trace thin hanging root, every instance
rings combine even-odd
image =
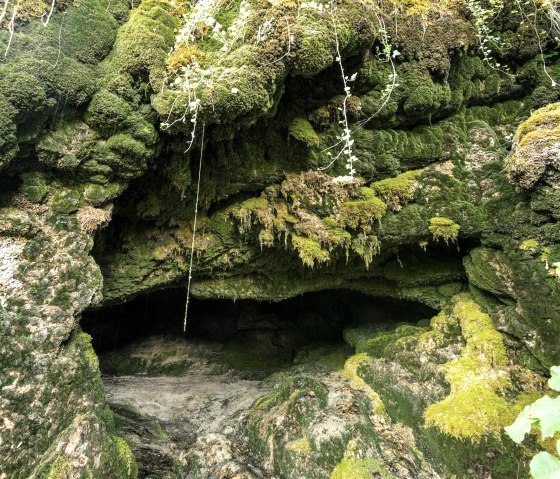
[[[47,15],[45,20],[42,20],[43,24],[45,27],[47,26],[49,22],[51,17],[54,10],[55,2],[57,0],[52,0],[51,6],[49,11]]]
[[[14,33],[15,27],[15,20],[19,3],[16,3],[14,6],[9,24],[8,25],[8,30],[10,34],[7,46],[4,55],[6,58],[11,45]]]
[[[186,332],[188,315],[188,309],[189,305],[192,276],[195,243],[195,239],[199,198],[201,176],[201,172],[204,144],[205,126],[203,123],[202,128],[202,133],[199,166],[196,195],[195,206],[195,210],[192,235],[191,253],[188,278],[186,301],[184,318],[183,331]]]
[[[9,2],[9,0],[5,0],[5,2],[1,13],[0,14],[0,25],[3,20],[6,14],[8,8]]]

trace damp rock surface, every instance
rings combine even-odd
[[[177,477],[208,478],[218,477],[261,478],[271,477],[255,465],[248,454],[247,443],[243,436],[243,430],[248,410],[259,397],[271,389],[270,385],[263,385],[261,379],[247,379],[247,372],[230,369],[221,356],[222,344],[214,342],[163,338],[156,337],[128,345],[125,353],[140,362],[142,358],[152,358],[143,363],[144,369],[154,363],[153,358],[164,356],[169,364],[180,365],[180,370],[172,368],[173,376],[166,375],[166,369],[159,370],[157,376],[151,376],[139,367],[137,375],[104,376],[103,381],[107,397],[116,416],[117,428],[130,444],[139,462],[139,476],[147,478],[173,478]],[[114,352],[110,351],[101,356],[102,363],[105,356],[111,357],[111,369],[114,374],[119,372],[115,363]],[[125,371],[130,372],[130,363],[126,362]]]

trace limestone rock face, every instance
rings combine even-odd
[[[1,369],[3,381],[0,408],[2,415],[2,477],[42,477],[55,466],[63,472],[82,471],[99,476],[117,474],[133,475],[135,467],[134,459],[125,443],[115,435],[112,415],[105,401],[96,358],[88,335],[79,332],[77,318],[82,310],[100,300],[102,279],[99,269],[89,254],[92,244],[91,238],[81,230],[76,216],[61,215],[47,219],[46,211],[31,211],[13,208],[2,210],[2,231],[0,235],[0,248],[2,256],[2,281],[0,285],[0,296],[2,327],[2,341],[0,345]]]
[[[178,470],[194,478],[228,477],[345,478],[351,469],[365,477],[513,477],[514,471],[500,457],[511,453],[528,459],[499,434],[526,397],[543,390],[542,372],[560,361],[559,103],[559,62],[541,63],[557,45],[548,32],[548,13],[537,6],[536,29],[528,28],[515,2],[506,1],[501,14],[481,19],[470,2],[326,2],[201,0],[196,2],[85,0],[25,6],[0,20],[0,162],[0,478],[136,478],[137,464],[121,432],[134,447],[164,459],[154,474]],[[90,308],[122,304],[144,293],[188,284],[195,299],[279,301],[319,290],[350,290],[375,297],[414,301],[441,312],[428,323],[396,325],[391,329],[347,328],[344,339],[357,353],[337,370],[292,368],[268,378],[269,387],[247,411],[246,423],[234,434],[216,430],[182,442],[178,449],[153,435],[135,436],[115,420],[106,400],[92,341],[80,328],[81,314]],[[288,359],[297,367],[299,340],[273,313],[253,313],[247,308],[235,326],[244,333],[227,354],[247,366],[249,345],[274,367]],[[160,354],[147,361],[156,374],[172,370]],[[324,311],[307,318],[319,331],[330,317]],[[142,424],[147,417],[121,412],[121,421]],[[476,396],[484,402],[480,418],[467,405]],[[481,34],[492,39],[492,58],[480,45]],[[468,454],[460,455],[462,440],[474,443]]]

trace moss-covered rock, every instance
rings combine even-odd
[[[525,189],[531,189],[542,179],[553,182],[557,180],[558,158],[558,146],[560,135],[560,104],[555,103],[547,106],[533,113],[528,120],[521,124],[514,139],[514,153],[507,158],[506,166],[509,178],[516,185]]]
[[[95,237],[95,257],[103,272],[104,301],[120,302],[148,290],[184,284],[194,254],[192,293],[197,296],[277,300],[320,289],[351,289],[375,296],[416,300],[444,311],[428,325],[400,324],[391,331],[347,330],[346,338],[359,352],[338,375],[283,378],[279,390],[252,408],[247,431],[258,459],[271,461],[270,472],[293,477],[347,477],[376,474],[382,477],[434,477],[433,464],[442,475],[513,477],[512,450],[497,432],[523,391],[531,390],[529,366],[535,369],[558,362],[558,296],[560,252],[557,135],[557,92],[546,75],[557,76],[559,68],[553,58],[545,71],[541,61],[554,49],[548,38],[536,38],[508,0],[491,25],[495,60],[478,56],[480,27],[459,3],[336,1],[332,9],[313,2],[208,1],[189,4],[147,0],[130,11],[127,1],[88,0],[77,4],[57,3],[47,26],[29,16],[18,22],[9,51],[0,61],[0,311],[8,340],[2,346],[0,411],[8,427],[0,468],[8,477],[72,475],[131,478],[136,474],[130,453],[115,433],[103,399],[94,352],[76,327],[81,310],[100,300],[102,278],[89,253]],[[241,343],[229,345],[230,363],[252,367],[256,363]],[[348,120],[356,174],[347,182],[344,119]],[[262,358],[274,366],[277,352],[272,346]],[[495,68],[497,61],[509,63],[512,75]],[[465,454],[459,438],[477,442]],[[76,466],[78,449],[83,446],[86,463]],[[457,295],[469,283],[472,298]],[[10,32],[0,27],[0,39],[5,45]],[[538,110],[511,135],[536,106]],[[37,13],[50,5],[37,1]],[[535,25],[545,25],[541,10]],[[331,431],[323,435],[317,423]]]

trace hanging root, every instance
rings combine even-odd
[[[4,56],[7,57],[13,38],[15,29],[15,20],[19,3],[16,3],[13,8],[12,15],[8,25],[8,30],[10,35]]]
[[[183,331],[186,332],[188,315],[188,311],[190,296],[190,292],[192,277],[193,261],[194,257],[195,241],[196,230],[200,188],[202,162],[204,145],[205,126],[203,123],[202,128],[202,133],[199,166],[196,195],[194,218],[192,234],[191,254],[190,259],[188,278],[185,311],[184,318]]]

